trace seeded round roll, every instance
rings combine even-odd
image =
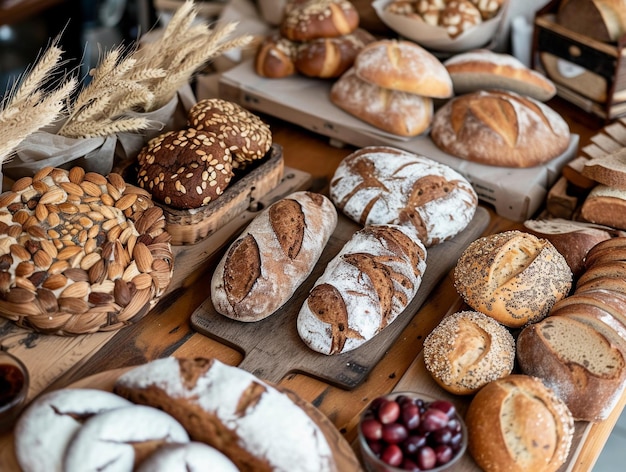
[[[515,356],[515,343],[512,335],[505,327],[490,317],[479,312],[471,311],[461,311],[444,318],[441,322],[427,337],[424,342],[424,358],[426,367],[433,378],[443,389],[455,394],[470,394],[492,381],[510,374],[513,368]]]
[[[206,205],[221,195],[233,177],[231,151],[215,133],[199,131],[195,129],[185,129],[178,131],[171,131],[158,136],[149,141],[148,145],[141,150],[138,156],[139,169],[138,176],[138,185],[152,194],[154,199],[173,207],[183,209],[197,208]]]
[[[234,168],[244,168],[253,161],[263,158],[270,149],[272,142],[272,136],[269,126],[254,114],[235,103],[217,98],[213,98],[200,101],[191,108],[188,114],[188,120],[189,126],[199,131],[215,133],[218,139],[223,142],[232,154],[232,164]]]
[[[549,241],[521,231],[508,231],[479,238],[468,246],[458,260],[454,272],[454,283],[458,292],[470,307],[492,317],[506,326],[514,328],[538,321],[547,316],[553,305],[568,294],[572,285],[572,273],[565,259]]]

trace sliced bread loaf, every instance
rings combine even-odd
[[[616,151],[597,158],[591,159],[583,166],[582,174],[602,184],[612,187],[626,189],[626,148],[622,148]]]

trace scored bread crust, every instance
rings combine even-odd
[[[549,241],[521,231],[513,230],[482,237],[471,243],[460,256],[454,270],[454,283],[457,291],[469,306],[492,317],[506,326],[514,328],[538,321],[547,316],[554,303],[563,298],[569,293],[572,282],[572,273],[565,259]]]
[[[566,461],[573,438],[574,428],[573,418],[566,405],[538,379],[526,375],[514,374],[489,383],[478,392],[470,403],[465,419],[468,430],[468,450],[479,466],[486,472],[526,472],[531,471],[554,472]]]
[[[430,135],[435,144],[443,151],[459,158],[488,165],[518,168],[525,168],[540,165],[554,159],[566,150],[570,141],[570,131],[567,122],[556,112],[541,102],[510,91],[500,90],[482,90],[452,98],[435,112]]]

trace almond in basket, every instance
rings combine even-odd
[[[173,269],[170,235],[164,231],[165,223],[162,210],[154,205],[147,191],[127,184],[119,174],[111,174],[107,177],[75,167],[69,171],[47,166],[32,177],[25,177],[17,181],[10,190],[0,195],[0,315],[14,321],[20,326],[43,332],[61,335],[71,335],[114,330],[138,321],[154,306],[169,284]]]

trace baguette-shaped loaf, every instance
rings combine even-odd
[[[454,283],[458,292],[469,306],[494,318],[506,326],[515,328],[543,319],[555,303],[565,297],[570,291],[573,275],[565,259],[549,241],[521,231],[508,231],[479,238],[470,244],[464,251],[457,262],[454,272]]]
[[[372,224],[398,224],[411,227],[416,230],[419,238],[426,247],[431,247],[453,237],[468,226],[475,213],[478,198],[471,184],[461,175],[450,167],[427,158],[395,148],[382,146],[361,148],[343,159],[337,168],[330,185],[330,197],[338,208],[350,218],[363,225]]]
[[[160,408],[175,418],[184,426],[192,440],[206,443],[222,452],[243,472],[293,471],[296,464],[298,470],[304,472],[334,472],[336,468],[331,449],[322,430],[290,397],[244,370],[226,365],[214,359],[197,358],[193,359],[179,359],[168,357],[139,366],[127,372],[118,378],[114,388],[116,393],[137,403]]]
[[[211,298],[216,311],[232,319],[247,322],[259,321],[277,311],[291,296],[312,271],[337,224],[337,213],[331,201],[321,194],[303,191],[294,193],[274,203],[255,218],[231,245],[215,269],[211,283]]]
[[[303,341],[313,350],[328,355],[351,351],[371,339],[396,319],[412,300],[419,288],[426,265],[426,249],[411,228],[394,225],[368,225],[355,233],[335,257],[328,264],[325,271],[315,284],[300,310],[297,321],[298,332]]]

